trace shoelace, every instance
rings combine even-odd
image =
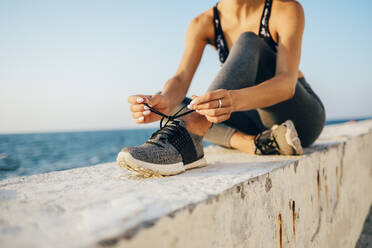
[[[186,108],[186,104],[178,110],[174,115],[167,115],[161,112],[156,110],[146,103],[143,104],[148,107],[150,111],[163,117],[161,118],[160,123],[160,129],[151,135],[150,140],[159,134],[163,134],[164,136],[160,139],[167,139],[171,137],[177,133],[178,128],[178,121],[177,123],[173,122],[171,124],[167,124],[171,121],[175,121],[175,119],[176,119],[191,113],[195,111],[196,110],[190,110],[181,114],[179,114],[182,110]],[[155,142],[149,140],[146,142],[156,145],[161,145]],[[163,126],[163,122],[166,117],[167,120]]]
[[[261,150],[259,151],[263,154],[280,154],[280,153],[277,149],[279,146],[275,138],[276,137],[261,137],[264,135],[261,133],[257,135],[254,141],[256,147],[255,152],[255,154],[257,154],[257,150]]]
[[[143,104],[148,107],[150,111],[161,116],[162,116],[162,118],[160,122],[160,129],[164,128],[169,123],[167,122],[172,121],[176,119],[191,113],[192,112],[196,111],[194,110],[190,110],[184,113],[180,114],[179,114],[182,110],[186,108],[186,105],[182,106],[175,114],[170,116],[165,114],[161,112],[156,110],[146,103]],[[162,125],[165,118],[167,118],[167,120],[163,127],[163,125]]]

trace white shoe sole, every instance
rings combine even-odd
[[[156,164],[143,161],[134,158],[130,153],[126,152],[121,152],[118,154],[117,161],[118,165],[131,171],[144,175],[145,177],[160,176],[167,176],[179,174],[184,172],[189,169],[195,168],[202,167],[206,166],[206,161],[204,157],[196,161],[189,164],[185,165],[181,162],[172,164]]]
[[[295,154],[299,155],[303,154],[303,150],[300,139],[299,140],[298,134],[292,121],[291,120],[287,120],[284,124],[287,128],[286,134],[285,135],[287,143],[294,149],[295,153]]]

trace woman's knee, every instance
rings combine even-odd
[[[259,49],[253,49],[251,48],[258,47],[259,47],[263,45],[262,42],[263,42],[261,38],[256,35],[255,33],[250,31],[251,32],[244,32],[240,34],[240,35],[234,44],[234,46],[245,47],[249,48],[249,50],[253,50],[257,51]]]
[[[259,38],[254,32],[250,31],[246,32],[241,33],[238,39],[239,40],[248,40],[257,41]]]
[[[228,60],[239,60],[244,59],[242,60],[256,61],[257,64],[260,59],[275,59],[276,55],[263,39],[259,37],[253,32],[243,32],[239,37],[232,47]]]

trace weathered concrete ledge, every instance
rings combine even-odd
[[[359,122],[326,127],[321,137],[313,147],[305,151],[306,155],[298,157],[270,156],[252,156],[220,148],[207,148],[206,154],[209,165],[205,168],[192,170],[174,177],[143,179],[134,177],[113,163],[0,181],[0,247],[204,247],[354,247],[372,202],[372,121]]]

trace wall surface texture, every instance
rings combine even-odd
[[[372,120],[340,125],[327,126],[314,146],[305,150],[305,156],[252,156],[235,151],[216,147],[206,147],[207,167],[192,170],[178,176],[159,178],[140,178],[111,163],[83,168],[4,180],[0,182],[0,247],[192,247],[338,247],[354,247],[357,241],[372,202]]]

